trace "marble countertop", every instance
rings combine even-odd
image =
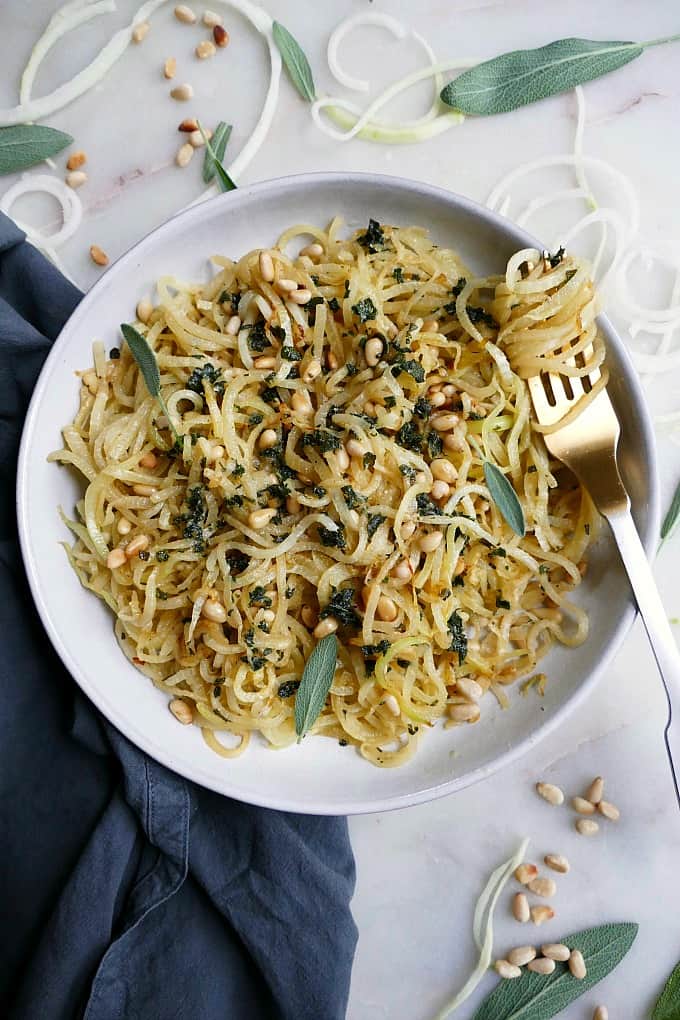
[[[680,955],[680,883],[677,878],[680,825],[663,748],[664,699],[644,631],[638,622],[592,696],[555,733],[506,771],[447,799],[394,813],[353,818],[350,825],[359,874],[354,910],[360,933],[348,1015],[351,1020],[428,1020],[467,976],[475,957],[471,936],[472,907],[488,875],[525,835],[532,837],[529,859],[540,860],[546,852],[565,853],[573,870],[559,881],[555,920],[539,930],[519,928],[509,915],[509,890],[498,904],[497,947],[500,952],[535,938],[540,942],[605,921],[632,920],[641,924],[638,939],[622,967],[560,1015],[570,1020],[591,1017],[595,1004],[606,1002],[612,1020],[645,1018]],[[201,31],[178,25],[168,3],[152,17],[152,29],[141,47],[132,46],[100,85],[46,122],[71,133],[88,155],[88,183],[78,192],[85,208],[82,226],[59,252],[70,275],[86,290],[102,272],[88,258],[89,245],[98,244],[112,259],[202,192],[199,158],[182,170],[174,165],[180,116],[198,113],[208,125],[224,118],[235,125],[228,153],[235,155],[254,125],[266,89],[266,50],[242,16],[218,4],[232,40],[212,61],[198,62],[192,53]],[[356,140],[340,145],[319,132],[297,94],[284,82],[273,129],[239,183],[310,170],[364,170],[411,176],[484,201],[500,178],[524,161],[573,151],[575,97],[568,93],[501,118],[471,120],[424,144],[392,147]],[[482,57],[571,35],[593,38],[643,39],[678,32],[677,8],[667,1],[601,0],[547,5],[536,0],[423,0],[419,3],[338,0],[322,5],[269,0],[266,9],[299,37],[314,67],[319,91],[346,94],[332,81],[324,53],[329,32],[342,17],[361,10],[381,10],[409,23],[434,44],[438,57]],[[654,48],[616,74],[586,86],[585,152],[626,172],[640,201],[639,241],[655,251],[680,238],[680,205],[678,201],[680,48]],[[16,103],[19,78],[32,46],[57,3],[5,0],[0,15],[0,108]],[[606,777],[608,796],[622,808],[619,824],[603,824],[597,838],[576,835],[571,811],[551,808],[532,791],[539,777],[558,783],[569,796],[579,792],[596,773]],[[50,54],[37,80],[37,95],[52,89],[90,59],[116,29],[127,23],[137,5],[120,0],[118,12],[92,20]],[[374,27],[353,38],[344,53],[349,70],[370,75],[375,90],[423,62],[414,41],[394,41]],[[670,618],[680,617],[676,564],[680,534],[660,554],[654,570]],[[680,476],[680,452],[672,433],[660,427],[657,440],[665,506]],[[677,404],[680,369],[646,380],[651,410],[660,414]],[[177,82],[191,81],[197,93],[191,105],[172,102],[160,70],[166,56],[178,58]],[[55,210],[45,197],[27,196],[12,210],[19,218],[42,227],[56,221]],[[432,86],[421,85],[398,108],[412,117],[427,107]],[[494,983],[490,976],[457,1015],[468,1017]],[[529,225],[538,233],[564,227],[538,218]]]

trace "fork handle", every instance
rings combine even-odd
[[[677,773],[680,768],[680,655],[645,552],[629,510],[606,515],[628,576],[639,611],[646,629],[665,689],[668,705],[668,719],[664,733],[664,737],[677,799],[680,807],[680,790]]]

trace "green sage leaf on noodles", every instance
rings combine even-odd
[[[168,420],[169,426],[178,442],[181,439],[173,424],[161,391],[160,374],[155,355],[144,336],[135,329],[131,324],[122,323],[120,329],[140,370],[149,394],[157,401]]]
[[[318,717],[323,708],[335,674],[337,654],[337,639],[335,634],[329,634],[318,643],[307,660],[295,701],[295,727],[299,742],[309,730]]]
[[[483,461],[484,477],[492,499],[503,517],[515,533],[521,537],[525,535],[526,528],[522,507],[515,491],[506,477],[497,466],[487,461]]]

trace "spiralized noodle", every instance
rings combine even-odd
[[[165,404],[179,438],[148,391],[128,347],[106,359],[97,347],[94,371],[83,372],[79,409],[52,460],[76,466],[87,482],[68,555],[83,584],[113,607],[117,637],[127,657],[168,695],[185,703],[217,753],[239,754],[256,731],[274,748],[294,742],[294,695],[309,654],[324,632],[339,631],[339,660],[331,692],[312,731],[355,746],[368,761],[385,768],[409,761],[424,730],[446,717],[448,725],[475,723],[487,690],[504,702],[503,688],[529,673],[555,641],[572,647],[586,639],[588,616],[568,598],[580,581],[597,516],[586,493],[565,469],[551,461],[531,411],[526,375],[537,367],[579,375],[565,348],[592,349],[595,363],[603,352],[592,319],[593,290],[585,265],[572,257],[525,252],[511,260],[506,275],[473,279],[455,252],[432,244],[425,230],[377,224],[343,239],[337,218],[326,230],[305,223],[290,228],[272,251],[274,282],[257,249],[236,262],[215,256],[216,275],[205,285],[159,280],[159,303],[146,323],[136,323],[156,354]],[[527,533],[521,538],[508,526],[484,484],[484,461],[495,463],[515,488],[523,507]],[[322,254],[295,254],[311,235]],[[290,280],[311,294],[293,300]]]

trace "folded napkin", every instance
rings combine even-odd
[[[99,715],[80,693],[48,642],[31,600],[19,554],[13,499],[19,436],[32,388],[50,345],[82,296],[33,248],[10,220],[0,214],[0,632],[2,636],[0,715],[0,944],[0,1014],[15,1020],[143,1018],[147,1020],[254,1020],[276,1018],[340,1020],[345,1013],[356,932],[348,904],[354,887],[354,866],[345,819],[301,816],[252,807],[216,795],[190,783],[144,755]]]

